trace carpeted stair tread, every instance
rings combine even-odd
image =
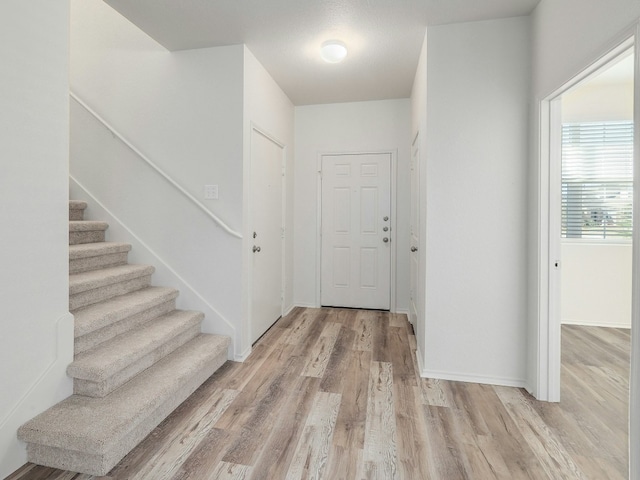
[[[184,331],[192,327],[199,327],[204,316],[201,312],[174,310],[174,311],[151,321],[134,330],[118,336],[83,354],[68,366],[67,373],[71,377],[99,382],[103,381],[161,346]]]
[[[103,399],[74,395],[54,406],[23,425],[18,431],[18,439],[28,443],[29,461],[72,471],[80,471],[95,475],[105,475],[127,453],[145,437],[173,410],[225,362],[230,338],[215,335],[201,334],[140,374]]]
[[[83,220],[81,221],[69,221],[69,232],[75,232],[98,231],[103,231],[107,230],[108,226],[108,222],[98,221],[87,221]]]
[[[119,266],[74,274],[69,276],[69,294],[73,295],[117,283],[152,274],[155,270],[154,266],[146,265],[127,264]]]
[[[156,306],[175,299],[180,294],[176,289],[165,287],[147,287],[147,288],[106,300],[102,302],[84,307],[73,311],[75,322],[74,334],[76,338],[99,330]]]
[[[129,252],[132,248],[130,244],[117,242],[99,242],[97,243],[92,243],[72,245],[69,246],[69,260],[76,260],[92,257],[117,253]]]

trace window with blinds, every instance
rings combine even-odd
[[[599,122],[562,124],[562,236],[566,238],[607,239],[630,239],[632,235],[633,177],[633,122]]]

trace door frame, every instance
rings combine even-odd
[[[409,293],[408,318],[416,332],[418,331],[420,305],[419,294],[421,255],[423,249],[420,242],[421,238],[421,229],[420,213],[421,199],[420,195],[421,191],[421,180],[420,175],[421,167],[420,156],[421,150],[419,141],[421,132],[417,131],[411,144],[410,155],[410,200],[411,204],[409,210],[409,226],[408,230],[409,236],[409,274],[410,278],[409,283]],[[417,219],[417,252],[410,252],[413,245],[412,230],[412,225],[413,219],[411,215],[413,206],[413,186],[413,175],[417,175],[416,181],[417,189]],[[412,255],[417,255],[417,267],[415,282],[416,281],[413,302],[412,306],[412,296],[411,292],[413,279],[412,276],[412,264],[413,260]],[[416,173],[413,172],[413,164],[416,150],[418,159],[416,167]],[[415,324],[412,320],[412,309],[415,305]]]
[[[315,261],[316,267],[316,296],[315,300],[316,308],[321,308],[321,283],[322,273],[321,269],[322,265],[321,261],[322,245],[322,160],[324,156],[359,155],[367,155],[386,154],[390,155],[390,206],[391,218],[390,225],[391,231],[396,233],[391,237],[390,282],[390,312],[396,313],[397,309],[396,300],[396,267],[397,247],[398,243],[397,232],[396,186],[397,180],[397,149],[391,149],[387,150],[342,151],[332,152],[320,152],[317,157],[317,192],[316,203],[317,207],[316,214],[316,257]]]
[[[245,235],[247,252],[254,241],[251,234],[254,230],[253,205],[254,207],[254,194],[251,188],[254,157],[250,147],[253,145],[253,136],[258,134],[282,148],[281,169],[282,178],[281,189],[281,236],[280,240],[281,248],[281,261],[280,312],[280,316],[284,315],[284,299],[286,284],[286,258],[285,260],[286,248],[285,236],[286,228],[286,168],[287,146],[273,135],[255,124],[251,122],[249,146],[250,145],[249,159],[248,192],[248,201],[249,205],[248,214],[248,225],[247,234]],[[247,323],[248,329],[247,334],[248,338],[253,338],[253,260],[254,256],[248,254],[250,259],[249,266],[247,273],[248,286],[247,291]]]

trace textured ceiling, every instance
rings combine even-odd
[[[244,43],[264,66],[289,97],[295,105],[401,98],[409,97],[426,26],[512,17],[530,13],[540,0],[178,0],[104,0],[170,51],[229,45]],[[319,46],[327,39],[340,39],[348,46],[348,58],[340,64],[326,64],[319,58]]]

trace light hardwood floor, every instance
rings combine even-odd
[[[627,479],[627,407],[630,336],[628,330],[565,326],[563,332],[562,403],[556,404],[537,402],[522,389],[418,378],[415,360],[415,338],[405,316],[371,311],[296,308],[291,314],[277,322],[257,344],[245,363],[228,362],[109,473],[110,479],[270,479],[381,479],[438,479],[446,480],[469,479]],[[94,477],[27,464],[8,479],[90,480]]]

